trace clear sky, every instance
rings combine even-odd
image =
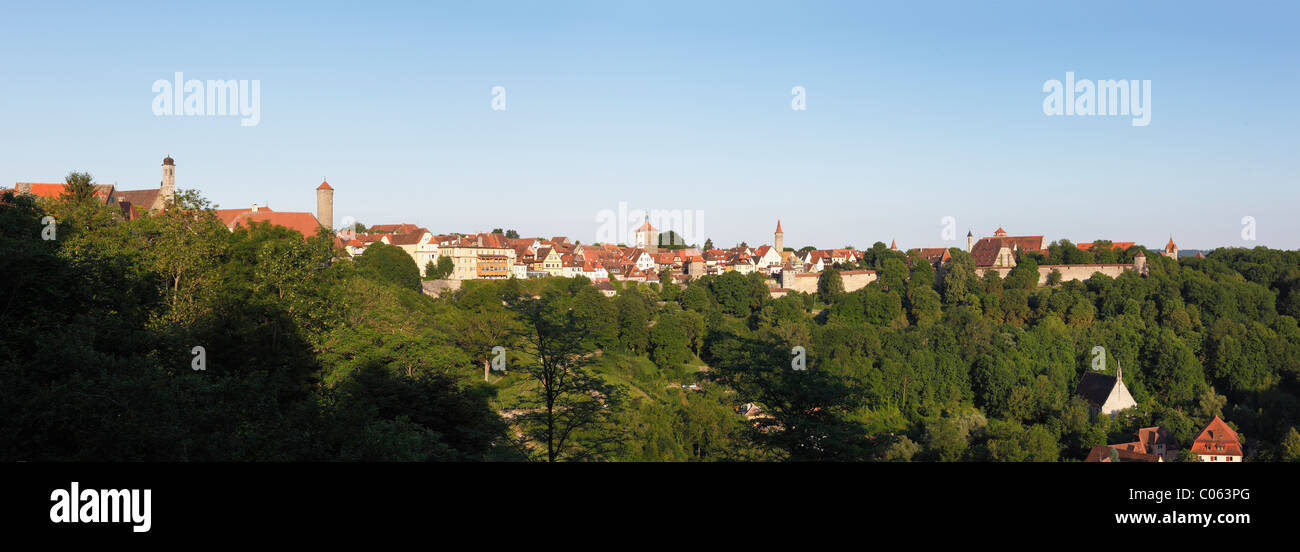
[[[1300,248],[1300,85],[1300,7],[1294,2],[731,2],[603,2],[164,2],[6,3],[0,27],[0,181],[57,181],[74,169],[125,189],[157,187],[164,155],[176,158],[178,188],[197,188],[223,208],[267,204],[279,211],[314,211],[314,188],[326,177],[335,189],[335,221],[348,215],[368,225],[411,221],[441,233],[515,228],[525,235],[563,235],[594,242],[601,209],[703,210],[703,231],[719,245],[768,243],[780,217],[788,246],[862,247],[896,238],[901,248],[963,245],[967,228],[983,237],[1002,225],[1012,234],[1087,241],[1099,238],[1161,246],[1171,234],[1183,249],[1236,245]],[[154,80],[171,80],[177,71],[189,79],[255,79],[261,82],[260,124],[246,128],[233,117],[158,117],[152,111]],[[1133,127],[1130,116],[1046,116],[1043,84],[1068,72],[1080,79],[1152,80],[1150,125]],[[941,220],[955,218],[958,241],[943,242]],[[1242,240],[1242,217],[1255,218],[1257,242]],[[806,111],[790,108],[795,85],[806,88]],[[494,86],[506,88],[506,111],[491,109]]]

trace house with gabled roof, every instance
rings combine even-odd
[[[1177,441],[1169,431],[1163,427],[1156,426],[1140,428],[1137,433],[1137,440],[1132,442],[1105,445],[1112,448],[1135,453],[1155,455],[1166,461],[1171,461],[1175,460],[1180,449]]]
[[[782,263],[782,258],[774,246],[764,245],[756,249],[754,253],[754,266],[759,270],[769,274],[779,271]]]
[[[1192,453],[1198,455],[1203,462],[1242,462],[1244,457],[1243,449],[1239,435],[1223,420],[1219,416],[1215,416],[1195,438],[1191,449]]]
[[[418,228],[388,235],[386,242],[399,247],[413,259],[420,271],[422,276],[426,275],[426,269],[431,262],[436,265],[440,251],[438,242],[435,237],[427,228]]]
[[[937,248],[915,248],[907,251],[909,257],[913,254],[925,260],[936,268],[941,267],[951,260],[951,251],[947,248],[939,247]]]
[[[1044,236],[1009,236],[1003,228],[999,227],[992,237],[983,237],[971,247],[970,252],[977,268],[992,267],[1008,268],[1016,266],[1016,256],[1022,251],[1032,251],[1047,255],[1046,243]]]

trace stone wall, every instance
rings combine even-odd
[[[780,279],[781,287],[789,291],[798,291],[806,293],[816,293],[821,273],[811,273],[795,274],[783,272]],[[844,270],[840,272],[845,292],[851,292],[863,288],[878,278],[875,270]]]
[[[1042,265],[1038,267],[1039,275],[1038,286],[1046,285],[1048,275],[1054,270],[1058,270],[1063,281],[1077,280],[1084,281],[1091,278],[1093,274],[1099,272],[1113,278],[1119,277],[1123,272],[1137,269],[1131,264],[1079,264],[1075,265]],[[1011,272],[1013,268],[1003,267],[976,268],[977,276],[982,277],[985,273],[990,271],[998,273],[1000,277],[1005,278]]]
[[[443,292],[460,290],[463,280],[457,280],[445,279],[443,280],[422,280],[422,289],[424,294],[437,297]]]

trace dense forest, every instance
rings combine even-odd
[[[185,192],[163,212],[124,222],[91,194],[75,193],[54,202],[6,193],[0,200],[0,460],[354,461],[587,460],[636,461],[871,460],[886,461],[1079,461],[1093,445],[1132,440],[1137,427],[1161,424],[1185,444],[1215,414],[1229,421],[1246,440],[1248,461],[1300,460],[1300,251],[1219,248],[1203,259],[1146,256],[1151,272],[1036,285],[1040,263],[1128,262],[1140,248],[1093,257],[1065,242],[1054,244],[1049,258],[1029,253],[1007,277],[977,276],[972,259],[959,248],[941,279],[927,262],[875,244],[862,263],[881,275],[871,286],[846,294],[835,269],[824,271],[816,293],[771,298],[764,276],[727,273],[676,285],[616,283],[612,298],[583,278],[475,281],[437,298],[421,294],[419,269],[396,247],[374,244],[355,260],[340,258],[326,232],[310,237],[262,223],[228,232],[198,193]],[[1093,416],[1072,391],[1083,373],[1092,369],[1103,347],[1103,369],[1112,375],[1118,364],[1139,406],[1113,418]],[[792,349],[806,351],[805,370],[792,370]],[[737,409],[756,404],[763,415],[746,418]]]

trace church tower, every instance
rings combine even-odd
[[[317,200],[317,218],[320,225],[333,231],[333,189],[326,180],[316,190]]]
[[[174,200],[175,194],[175,167],[173,158],[169,155],[163,160],[162,167],[162,180],[159,193],[159,201],[162,207]]]
[[[777,254],[779,257],[784,250],[783,243],[783,233],[780,220],[778,218],[778,223],[774,235],[774,246]]]
[[[973,244],[974,242],[973,237],[973,233],[968,229],[968,234],[966,240],[966,250],[969,254],[973,248]]]

